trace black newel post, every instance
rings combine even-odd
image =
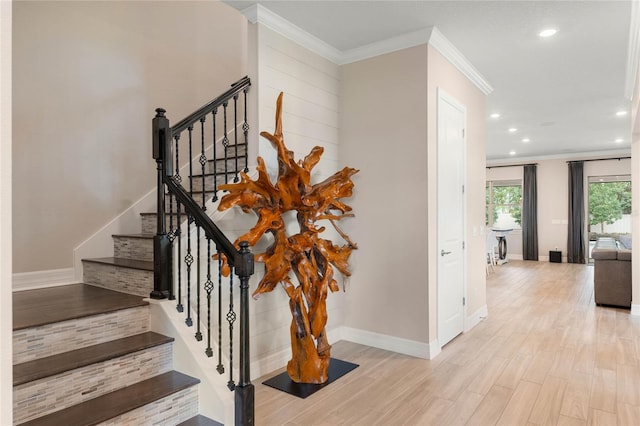
[[[249,243],[245,241],[240,242],[240,250],[236,267],[236,273],[240,280],[240,355],[239,380],[235,388],[235,424],[245,426],[254,424],[254,386],[250,381],[250,350],[249,327],[249,280],[254,271],[254,260],[253,255],[249,249]]]
[[[164,114],[166,110],[158,108],[152,122],[153,156],[157,164],[157,232],[154,238],[154,288],[150,295],[151,299],[164,299],[168,296],[172,287],[172,250],[171,243],[166,233],[164,176],[173,176],[173,170],[171,140],[171,130],[169,126],[169,121]]]

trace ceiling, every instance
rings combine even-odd
[[[631,128],[629,87],[626,83],[630,29],[632,25],[632,1],[624,1],[329,1],[299,0],[277,1],[246,1],[226,0],[228,4],[241,11],[257,3],[342,52],[434,26],[459,50],[493,88],[487,99],[487,161],[494,163],[531,159],[626,155],[630,154]],[[547,38],[538,37],[538,33],[548,27],[557,28],[557,35]],[[500,113],[500,118],[491,118],[490,113]],[[628,111],[626,116],[615,115],[619,111]]]

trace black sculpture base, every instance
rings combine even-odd
[[[333,358],[330,358],[328,380],[322,384],[306,384],[293,382],[286,371],[263,382],[263,384],[304,399],[343,376],[359,366],[359,365]]]

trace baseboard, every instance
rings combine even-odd
[[[14,273],[12,279],[12,287],[13,291],[19,291],[51,287],[76,283],[73,267],[63,269],[49,270],[21,273]]]
[[[632,316],[640,316],[640,304],[632,304],[631,307],[631,312],[630,312]]]
[[[429,343],[425,343],[398,337],[381,334],[349,327],[341,327],[340,333],[341,339],[364,345],[365,345],[425,359],[432,359],[441,351],[436,339]]]
[[[288,361],[291,359],[291,349],[288,347],[282,350],[260,358],[252,362],[250,366],[251,376],[251,380],[256,380],[260,377],[287,366]]]
[[[488,309],[486,304],[476,311],[471,315],[466,318],[465,324],[465,328],[464,332],[468,332],[478,324],[485,318],[488,316]]]

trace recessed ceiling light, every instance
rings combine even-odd
[[[619,138],[615,139],[616,144],[617,143],[621,143],[624,142],[624,139],[620,138]]]
[[[514,154],[515,156],[516,152],[512,150],[512,151],[509,152],[509,154],[513,156]]]
[[[544,38],[553,36],[554,35],[557,33],[557,29],[552,28],[548,28],[548,29],[543,30],[538,34],[539,36]]]
[[[627,115],[627,111],[626,110],[623,110],[616,112],[616,115],[619,116],[623,116]]]
[[[512,133],[517,132],[517,128],[509,128],[508,131]]]
[[[494,113],[490,114],[490,117],[493,118],[499,118],[500,116],[500,114],[498,113]]]
[[[530,139],[528,138],[524,138],[523,137],[522,142],[526,143],[530,142]]]

